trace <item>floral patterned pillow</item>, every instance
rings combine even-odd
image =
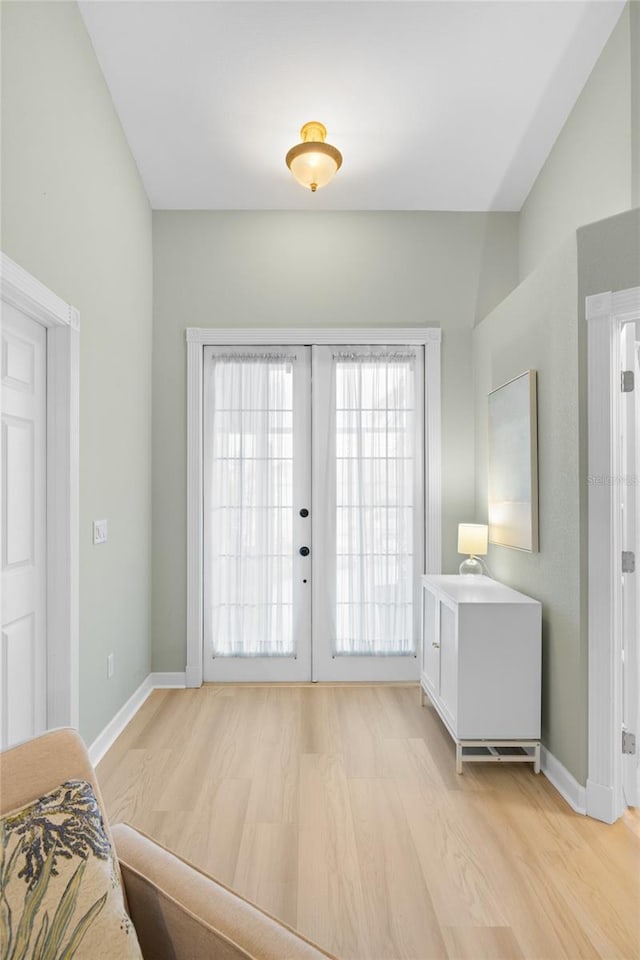
[[[142,960],[135,931],[125,911],[118,869],[97,801],[90,784],[81,780],[70,780],[35,802],[0,818],[0,960],[108,960]]]

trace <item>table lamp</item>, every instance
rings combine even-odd
[[[460,564],[459,571],[460,575],[480,575],[484,573],[484,567],[482,561],[478,559],[478,556],[487,554],[488,546],[488,526],[484,524],[475,524],[459,523],[458,528],[458,552],[470,555]]]

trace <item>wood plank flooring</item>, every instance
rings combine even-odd
[[[528,765],[474,764],[457,776],[453,744],[431,706],[421,707],[417,686],[356,685],[208,685],[198,690],[155,690],[97,768],[111,822],[128,821],[303,932],[344,960],[636,960],[640,957],[640,833],[637,810],[611,827],[575,814],[543,776],[535,776]]]

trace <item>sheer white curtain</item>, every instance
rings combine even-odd
[[[205,632],[214,657],[292,656],[295,651],[292,609],[293,560],[292,517],[293,450],[292,445],[293,396],[292,389],[294,358],[276,353],[219,352],[209,356],[205,369],[205,399],[209,412],[205,441],[205,576],[208,580]]]
[[[336,567],[334,655],[386,656],[411,655],[415,654],[413,604],[414,570],[413,546],[415,478],[415,353],[381,346],[333,351],[335,412],[335,477]]]

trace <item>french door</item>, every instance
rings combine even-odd
[[[308,347],[238,348],[210,347],[204,349],[204,680],[309,680],[311,660],[310,437],[310,351]]]
[[[204,347],[204,492],[203,569],[204,679],[209,681],[410,680],[418,677],[419,579],[424,567],[423,348],[409,347],[360,346]]]

